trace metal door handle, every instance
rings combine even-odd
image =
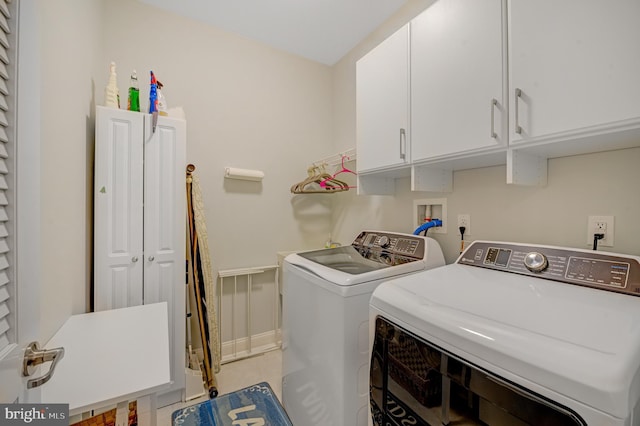
[[[137,256],[133,256],[131,259],[131,262],[134,263],[138,261],[139,260]]]
[[[491,102],[490,109],[491,107],[491,124],[490,129],[491,127],[491,134],[490,132],[491,138],[492,138],[496,139],[498,135],[495,131],[494,124],[494,116],[495,106],[496,106],[498,102],[496,99],[492,99]]]
[[[406,158],[406,132],[404,128],[400,128],[400,159],[405,160]]]
[[[148,257],[148,260],[151,262],[155,260],[155,257],[152,255]]]
[[[62,347],[49,350],[44,349],[40,349],[38,342],[34,341],[27,346],[23,361],[23,376],[27,377],[33,374],[36,366],[45,362],[52,362],[48,372],[43,376],[33,379],[27,380],[27,388],[30,389],[40,386],[48,381],[52,376],[56,366],[60,359],[64,358],[64,348]]]
[[[522,128],[519,124],[519,100],[522,96],[522,90],[516,87],[515,92],[515,131],[518,135],[522,133]]]

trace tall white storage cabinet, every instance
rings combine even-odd
[[[186,121],[178,119],[159,116],[155,132],[152,132],[151,116],[147,114],[96,106],[96,119],[94,222],[94,306],[96,311],[167,301],[168,307],[172,386],[166,393],[159,396],[158,406],[167,405],[182,400],[185,384],[185,294],[186,192],[185,176],[186,158]],[[136,350],[132,347],[113,350]]]

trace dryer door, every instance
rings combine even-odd
[[[407,424],[425,426],[438,424],[501,425],[517,426],[526,425],[586,425],[585,421],[576,413],[528,390],[476,367],[422,340],[382,318],[377,317],[370,373],[370,403],[374,425],[402,425]]]

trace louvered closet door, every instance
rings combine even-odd
[[[25,330],[30,329],[33,317],[26,315],[18,316],[17,307],[24,308],[30,301],[23,296],[31,291],[30,283],[22,282],[21,287],[22,302],[15,297],[18,292],[15,269],[16,257],[16,234],[15,230],[16,202],[15,196],[16,184],[16,131],[16,101],[17,97],[16,72],[17,55],[15,50],[17,34],[10,29],[16,28],[16,13],[17,5],[15,0],[9,4],[4,0],[0,0],[0,403],[23,401],[26,391],[25,381],[19,373],[25,346],[30,342],[25,340]],[[20,316],[20,327],[15,327]]]
[[[96,111],[95,187],[94,198],[94,305],[96,311],[139,305],[143,304],[143,248],[142,244],[143,226],[143,134],[144,114],[97,106]]]
[[[166,301],[168,305],[170,344],[172,348],[171,359],[171,378],[173,382],[171,391],[184,387],[185,309],[186,186],[185,179],[186,155],[186,122],[180,119],[160,117],[154,134],[151,129],[151,116],[147,116],[145,135],[144,168],[145,172],[144,201],[144,304]]]
[[[9,278],[7,272],[9,265],[8,257],[9,249],[8,241],[10,237],[8,221],[9,217],[8,210],[13,208],[9,202],[8,194],[10,190],[8,182],[10,162],[7,146],[10,140],[9,136],[10,132],[8,116],[14,115],[9,110],[10,82],[10,75],[7,68],[10,64],[8,35],[10,31],[9,24],[10,14],[5,1],[0,1],[0,8],[2,12],[0,16],[0,69],[0,353],[9,343],[9,334],[10,324],[9,320],[10,306]]]

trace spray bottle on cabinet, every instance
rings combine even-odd
[[[139,91],[139,87],[137,77],[136,70],[133,70],[130,79],[130,84],[128,94],[128,103],[127,110],[139,112],[140,110]]]

